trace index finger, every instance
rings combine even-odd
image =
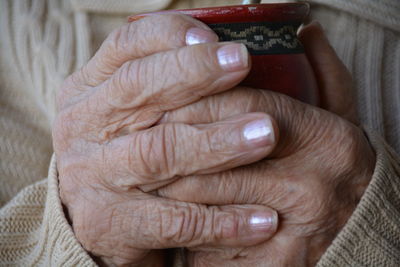
[[[153,54],[170,50],[198,43],[217,42],[219,37],[207,26],[201,22],[187,16],[179,14],[165,14],[163,15],[152,15],[137,21],[126,24],[115,30],[110,34],[90,61],[80,70],[69,76],[64,83],[64,85],[58,94],[58,101],[59,111],[74,103],[78,102],[88,94],[93,93],[92,87],[98,86],[112,76],[124,63]]]
[[[197,42],[214,42],[218,41],[217,35],[207,26],[203,23],[185,15],[177,14],[166,14],[162,15],[156,15],[148,16],[138,21],[126,24],[112,32],[103,43],[95,55],[82,70],[86,78],[87,85],[95,86],[106,80],[119,68],[127,61],[147,56],[152,54],[182,47]]]

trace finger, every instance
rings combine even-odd
[[[106,255],[116,255],[126,252],[126,247],[141,250],[183,247],[211,246],[220,247],[248,246],[257,244],[269,239],[276,231],[278,223],[278,217],[276,211],[261,205],[244,205],[208,206],[175,201],[159,198],[147,198],[147,199],[131,201],[116,204],[104,213],[104,218],[97,218],[92,224],[92,230],[102,234],[96,242],[106,244],[115,243],[114,248],[106,247]],[[113,215],[111,227],[109,215],[110,211]],[[118,238],[118,243],[109,241]],[[97,254],[105,255],[100,250]]]
[[[155,123],[159,118],[160,113],[192,103],[205,96],[212,95],[231,88],[240,82],[247,74],[250,68],[248,52],[244,45],[229,43],[222,44],[212,43],[186,47],[161,53],[126,63],[108,80],[100,86],[98,90],[89,97],[74,106],[73,111],[88,115],[87,121],[98,123],[101,129],[107,126],[113,127],[112,121],[117,121],[121,124],[145,123],[147,127]],[[129,122],[120,123],[120,118],[130,118]],[[140,118],[144,113],[149,121],[144,121]]]
[[[354,94],[352,80],[350,73],[337,55],[326,37],[321,26],[318,22],[313,22],[305,27],[299,32],[299,37],[305,48],[306,55],[312,66],[320,89],[321,97],[321,105],[322,107],[347,119],[354,123],[357,123],[357,119]]]
[[[209,205],[250,204],[267,204],[263,202],[268,201],[267,205],[273,207],[274,201],[280,198],[280,194],[284,193],[279,188],[282,182],[274,176],[268,175],[269,170],[263,168],[258,170],[259,173],[265,174],[266,179],[250,179],[253,172],[245,166],[240,168],[230,170],[218,173],[202,175],[196,175],[188,176],[183,179],[178,179],[172,183],[168,184],[167,186],[161,187],[156,190],[156,194],[161,197],[174,200],[193,203],[199,203]],[[254,164],[248,166],[254,168]]]
[[[240,246],[248,246],[257,244],[270,238],[275,232],[277,228],[277,213],[273,210],[263,206],[249,205],[238,206],[230,205],[217,207],[213,206],[208,207],[206,206],[187,203],[171,202],[165,203],[165,199],[158,199],[160,200],[150,205],[151,215],[148,211],[144,216],[142,227],[137,226],[134,237],[138,235],[138,230],[142,232],[144,236],[150,236],[152,232],[154,238],[160,237],[158,244],[146,241],[138,243],[138,247],[151,248],[188,247],[194,247],[202,245],[207,246],[227,246],[231,247]],[[162,219],[158,222],[154,220],[154,216]],[[165,233],[162,229],[166,229]]]
[[[166,14],[149,16],[142,20],[132,23],[126,24],[112,32],[103,43],[92,59],[80,70],[68,77],[58,95],[58,106],[60,110],[71,104],[78,102],[79,100],[92,93],[93,87],[98,85],[106,80],[118,69],[126,62],[135,59],[144,57],[152,54],[182,47],[188,45],[218,41],[217,35],[206,25],[199,21],[187,16],[179,14]]]
[[[291,179],[287,174],[282,172],[282,167],[275,164],[273,160],[265,160],[260,162],[226,171],[218,173],[201,175],[194,175],[179,179],[164,187],[158,188],[155,192],[158,196],[172,200],[209,205],[230,205],[255,204],[264,205],[279,210],[280,213],[287,211],[287,206],[281,206],[289,195],[293,198],[286,204],[301,201],[297,192],[310,192],[315,195],[321,192],[318,184],[313,179],[305,180],[299,184],[296,179]],[[286,165],[289,166],[291,159],[288,159]]]
[[[207,97],[189,105],[183,106],[183,107],[166,112],[158,122],[158,124],[173,122],[186,123],[190,124],[211,123],[217,121],[223,120],[229,117],[245,113],[258,112],[275,112],[273,102],[268,100],[260,90],[242,87],[235,87],[237,88],[225,92]]]
[[[277,230],[278,222],[277,212],[267,207],[258,205],[244,205],[208,206],[170,200],[144,194],[135,190],[125,193],[116,193],[100,190],[98,198],[93,201],[83,201],[79,199],[73,200],[86,205],[73,205],[69,207],[69,213],[73,221],[74,232],[85,249],[94,255],[101,256],[108,262],[112,262],[120,265],[132,263],[136,263],[141,266],[138,260],[143,259],[148,255],[149,250],[180,247],[196,247],[200,246],[217,247],[231,247],[255,245],[271,238]]]
[[[204,98],[192,104],[165,113],[162,118],[157,123],[159,124],[168,123],[185,123],[189,124],[196,123],[210,123],[226,119],[233,115],[252,112],[263,112],[273,117],[276,122],[280,135],[279,140],[281,141],[274,149],[268,158],[277,158],[284,157],[302,147],[304,138],[304,133],[310,133],[315,130],[313,123],[303,123],[300,125],[296,122],[312,122],[317,114],[314,108],[284,95],[269,91],[242,87],[238,87],[233,90]],[[323,122],[329,125],[329,120]]]
[[[119,68],[126,62],[135,59],[144,57],[152,54],[182,47],[186,45],[190,45],[199,43],[214,42],[218,41],[217,35],[205,24],[188,16],[177,14],[165,14],[163,15],[157,15],[149,16],[139,21],[126,24],[120,28],[112,32],[103,43],[95,55],[83,70],[83,76],[85,74],[87,83],[93,86],[97,85],[107,79]]]
[[[131,135],[118,138],[107,145],[103,154],[106,170],[109,169],[118,173],[118,180],[111,174],[105,176],[108,184],[120,188],[144,185],[193,174],[214,173],[251,163],[266,157],[274,148],[278,138],[278,130],[272,118],[262,113],[250,113],[252,114],[239,115],[217,123],[202,125],[189,125],[176,123],[164,124]]]
[[[157,105],[161,111],[172,109],[185,105],[205,96],[229,89],[241,81],[249,71],[249,57],[246,47],[241,44],[219,44],[215,43],[192,46],[157,54],[141,59],[128,62],[109,79],[91,99],[96,103],[107,103],[109,108],[120,109],[132,108],[145,105]]]
[[[327,109],[351,120],[355,122],[355,107],[353,99],[352,82],[351,76],[330,45],[323,32],[319,24],[314,22],[304,28],[300,33],[300,37],[305,46],[306,52],[308,57],[311,62],[318,79],[319,86],[322,90],[323,106]],[[262,95],[259,90],[244,88],[239,88],[232,91],[206,98],[194,104],[186,106],[180,109],[173,110],[165,114],[161,122],[170,122],[175,121],[189,123],[208,123],[213,121],[222,119],[228,115],[235,114],[242,112],[255,112],[260,111],[270,113],[276,118],[281,118],[280,114],[272,108],[274,106],[273,101],[264,98],[271,98],[272,94]],[[208,112],[199,112],[203,110]]]

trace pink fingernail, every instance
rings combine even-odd
[[[276,230],[277,228],[278,217],[276,212],[272,211],[267,211],[263,212],[257,212],[253,214],[252,215],[250,219],[249,224],[251,228],[254,232],[272,232]]]
[[[188,45],[192,45],[204,43],[218,42],[218,37],[214,32],[195,27],[190,29],[189,29],[186,34],[186,44]]]
[[[275,136],[273,126],[271,121],[268,117],[264,119],[258,120],[250,122],[251,123],[246,124],[243,130],[243,135],[246,140],[254,144],[261,145],[269,145],[274,143],[275,141]]]
[[[239,44],[235,43],[233,44],[229,44],[225,45],[218,49],[217,54],[218,60],[221,67],[226,71],[233,72],[242,70],[248,67],[249,63],[248,51],[244,44]]]

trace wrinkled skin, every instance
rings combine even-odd
[[[151,16],[124,26],[110,34],[94,57],[81,69],[67,78],[58,94],[58,115],[54,123],[53,138],[59,176],[60,194],[69,216],[76,236],[86,250],[96,257],[100,264],[143,266],[163,266],[163,249],[178,247],[255,245],[268,239],[277,230],[277,213],[262,205],[231,205],[207,206],[162,198],[147,191],[159,188],[183,176],[216,173],[258,161],[268,155],[276,145],[276,125],[272,118],[264,113],[247,113],[206,124],[166,123],[156,125],[166,113],[197,101],[205,96],[209,96],[231,89],[245,77],[250,68],[247,51],[243,45],[217,43],[217,37],[207,26],[191,18],[179,14]],[[262,125],[263,134],[257,137],[246,135],[246,129]],[[198,35],[198,45],[187,46],[188,39],[191,45]],[[229,51],[234,60],[224,60]]]
[[[78,240],[101,263],[112,265],[163,266],[162,248],[186,247],[193,251],[189,256],[192,265],[238,266],[293,265],[312,264],[318,259],[350,215],[370,179],[374,162],[374,156],[361,130],[348,121],[355,122],[349,95],[350,77],[324,41],[315,26],[303,31],[303,38],[322,91],[323,106],[332,113],[300,103],[282,95],[248,88],[230,89],[240,82],[248,72],[250,64],[235,65],[228,70],[218,65],[214,56],[222,45],[209,36],[208,43],[187,47],[185,41],[188,31],[194,27],[208,31],[205,25],[186,17],[175,15],[157,15],[126,25],[112,33],[89,63],[66,80],[58,96],[59,114],[54,124],[53,137],[58,166],[61,198],[66,207]],[[268,122],[272,133],[256,140],[244,140],[242,133],[247,124],[256,121]],[[270,224],[254,225],[249,224],[254,215],[272,218]],[[269,206],[277,210],[282,221],[275,237],[267,242],[275,232],[277,221],[276,214]],[[268,159],[246,167],[236,168],[266,158]]]
[[[265,112],[276,119],[281,135],[278,145],[273,153],[265,160],[254,164],[212,175],[197,175],[179,180],[158,191],[161,196],[184,201],[214,205],[237,204],[259,204],[271,207],[279,213],[280,223],[279,229],[272,239],[253,247],[223,248],[203,247],[189,248],[188,258],[191,266],[311,266],[313,267],[353,212],[372,176],[375,160],[375,156],[362,130],[358,128],[352,99],[352,84],[351,77],[330,46],[319,25],[313,23],[302,30],[300,37],[305,45],[307,54],[316,73],[321,91],[322,105],[330,112],[301,103],[288,97],[271,92],[247,88],[239,88],[206,98],[196,103],[169,113],[164,117],[163,122],[207,123],[242,113],[255,112]]]

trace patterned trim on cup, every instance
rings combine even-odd
[[[303,47],[297,37],[296,33],[299,26],[298,22],[294,23],[268,22],[251,22],[247,23],[220,23],[207,25],[216,32],[219,37],[220,41],[231,41],[243,43],[246,45],[250,53],[254,55],[281,54],[287,54],[304,53]]]

